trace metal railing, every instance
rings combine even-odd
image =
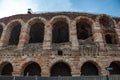
[[[120,75],[110,75],[108,76],[85,76],[71,77],[70,76],[66,77],[68,76],[64,77],[59,76],[57,77],[47,77],[33,76],[0,76],[0,80],[120,80]]]

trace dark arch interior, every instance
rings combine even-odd
[[[112,36],[108,34],[106,36],[105,34],[105,39],[107,44],[112,44],[113,42],[112,40]]]
[[[18,24],[14,26],[13,27],[11,31],[11,33],[9,41],[9,45],[17,45],[19,41],[19,37],[21,30],[21,24]]]
[[[81,69],[81,75],[90,76],[94,75],[98,75],[98,68],[93,64],[89,62],[85,62],[87,63],[84,63]]]
[[[1,75],[10,76],[12,76],[13,68],[11,64],[9,63],[7,63],[7,64],[3,66],[2,70]]]
[[[113,70],[110,70],[110,74],[113,75],[118,75],[119,74],[120,76],[120,62],[112,62],[110,65],[111,68],[112,66]]]
[[[30,38],[29,43],[42,43],[44,39],[44,23],[40,22],[36,22],[38,23],[33,24],[30,29]]]
[[[41,70],[40,66],[36,63],[32,63],[28,65],[24,70],[24,76],[33,76],[38,75],[36,76],[41,76]]]
[[[107,44],[116,44],[117,43],[115,37],[115,36],[108,34],[105,35],[105,40]]]
[[[91,35],[92,37],[92,33],[91,26],[87,23],[83,21],[80,21],[80,22],[76,24],[77,28],[77,38],[83,40],[84,40],[90,37]]]
[[[51,69],[51,76],[71,76],[71,71],[70,67],[66,64],[62,62],[58,62],[60,63],[56,63]]]
[[[55,24],[53,24],[52,37],[52,41],[53,43],[57,43],[68,42],[69,40],[69,33],[68,24],[66,22],[62,21],[60,21],[56,22]]]
[[[0,24],[0,37],[1,37],[3,30],[3,28]]]

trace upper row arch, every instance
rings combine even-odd
[[[93,24],[95,22],[99,22],[99,19],[103,17],[105,17],[111,20],[114,24],[115,26],[116,22],[111,16],[110,16],[103,14],[99,15],[98,15],[95,20],[95,21],[92,19],[85,16],[79,16],[73,19],[72,21],[74,21],[76,23],[80,21],[81,19],[85,19],[89,22],[91,23],[89,24]],[[62,15],[57,15],[59,16],[55,16],[51,18],[49,22],[51,23],[49,24],[53,25],[55,22],[63,20],[61,21],[64,21],[69,24],[71,20],[68,16]],[[16,20],[12,20],[6,25],[4,23],[0,22],[0,24],[4,29],[5,27],[6,26],[6,28],[11,27],[13,25],[15,25],[19,23],[22,25],[25,24],[25,22],[21,19],[14,19]],[[47,21],[45,18],[41,17],[34,17],[30,19],[26,22],[26,23],[29,27],[30,26],[36,22],[40,21],[44,23],[45,25]]]

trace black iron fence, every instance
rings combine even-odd
[[[60,77],[62,76],[54,77],[47,77],[33,76],[0,76],[0,80],[120,80],[120,75],[112,75],[108,76],[86,76],[72,77]]]

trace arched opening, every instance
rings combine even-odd
[[[86,62],[86,64],[85,62],[81,68],[81,75],[88,76],[98,75],[98,69],[94,64],[90,62]]]
[[[71,71],[70,67],[66,64],[62,62],[60,62],[56,63],[56,64],[52,66],[51,71],[51,76],[71,76]]]
[[[81,40],[84,40],[92,36],[92,32],[91,25],[84,21],[81,21],[76,24],[77,28],[77,38]]]
[[[104,27],[109,28],[114,26],[111,26],[111,22],[110,19],[104,16],[105,17],[101,17],[99,20],[100,24]]]
[[[11,31],[9,42],[9,45],[17,45],[19,41],[19,38],[21,30],[21,24],[19,23],[14,26],[13,24],[13,27]],[[11,27],[12,27],[12,26],[11,25]]]
[[[112,62],[109,67],[110,67],[114,70],[110,70],[110,74],[113,75],[120,75],[120,62]]]
[[[34,62],[30,64],[25,67],[24,72],[24,76],[33,76],[38,75],[36,76],[41,76],[41,69],[39,65],[40,64],[38,64]]]
[[[53,24],[52,35],[52,42],[54,43],[58,43],[69,42],[69,27],[67,23],[63,21],[59,21]]]
[[[107,44],[116,44],[119,42],[117,41],[118,39],[117,40],[118,37],[114,29],[115,28],[115,24],[113,20],[109,17],[104,15],[105,16],[101,16],[99,19],[99,22],[101,26],[104,37],[104,41],[105,40]]]
[[[105,39],[107,44],[112,44],[113,43],[112,39],[113,40],[112,36],[108,34],[106,36],[105,34]]]
[[[12,76],[13,68],[11,63],[5,63],[7,64],[3,65],[1,73],[1,75],[8,76]]]
[[[38,23],[35,23],[31,26],[29,36],[30,34],[30,38],[29,43],[43,43],[44,37],[44,23],[40,22],[36,22]]]
[[[113,33],[108,34],[110,33],[106,34],[108,33],[105,33],[105,42],[108,44],[117,44],[118,41],[117,40],[116,35],[118,34],[116,34],[112,32]]]
[[[3,28],[1,24],[0,26],[0,37],[1,37],[3,30]]]

